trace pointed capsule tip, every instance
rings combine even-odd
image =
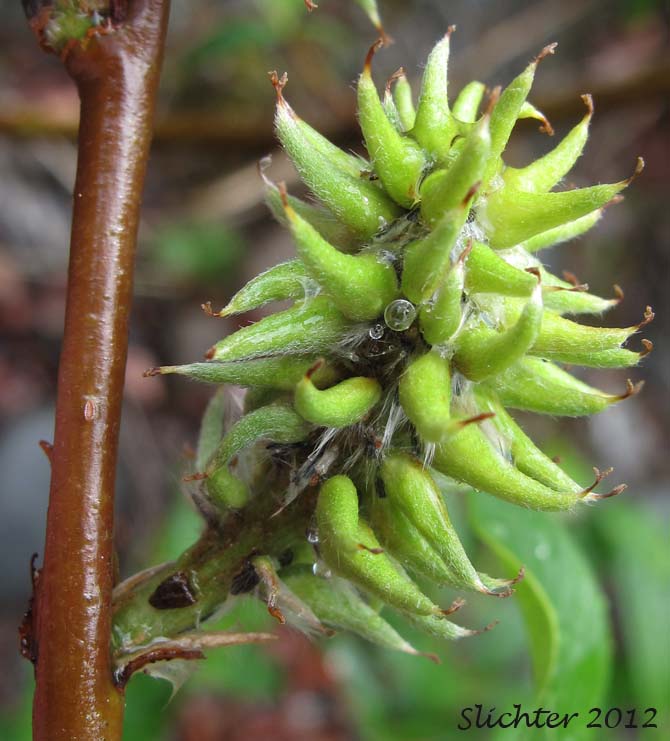
[[[536,65],[546,57],[555,53],[555,50],[558,45],[556,41],[544,47],[540,52],[534,59],[532,63]]]
[[[647,339],[641,339],[641,343],[644,349],[639,353],[639,358],[641,359],[647,356],[653,351],[654,347],[653,343]]]
[[[610,475],[614,471],[613,467],[600,471],[597,467],[593,467],[595,478],[594,482],[588,487],[580,492],[579,497],[586,498],[592,494],[593,490],[601,483],[603,479]]]
[[[492,418],[497,415],[493,412],[486,412],[461,420],[457,423],[460,428],[462,428],[472,424],[476,424]]]
[[[285,181],[281,181],[277,183],[277,188],[279,192],[280,198],[286,215],[291,221],[295,221],[296,214],[289,202],[287,188]]]
[[[491,114],[501,95],[502,88],[499,84],[491,90],[488,98],[485,112],[484,116],[490,118]]]
[[[225,308],[220,310],[219,312],[214,312],[211,301],[208,301],[200,305],[202,310],[207,316],[212,317],[222,317],[226,316]]]
[[[525,577],[526,570],[524,565],[522,565],[519,570],[517,574],[509,583],[510,587],[522,581]]]
[[[619,485],[615,487],[610,491],[604,494],[600,494],[594,493],[589,494],[586,500],[590,502],[593,501],[598,501],[616,496],[620,494],[628,488],[628,485],[624,483]]]
[[[405,71],[403,67],[401,67],[393,73],[387,80],[385,87],[386,94],[391,95],[391,90],[392,84],[398,80],[405,77]]]
[[[423,657],[438,665],[441,665],[441,660],[436,654],[427,652],[423,652],[417,651],[415,655]]]
[[[447,608],[439,610],[442,616],[447,616],[456,612],[462,608],[466,603],[465,599],[459,598],[453,601],[451,605]]]
[[[324,358],[320,358],[305,372],[305,377],[309,379],[321,368],[322,368],[325,362]]]
[[[635,396],[640,393],[645,384],[644,380],[638,382],[634,384],[630,379],[626,379],[626,390],[624,393],[614,397],[614,400],[618,402]]]
[[[319,6],[311,0],[304,0],[305,5],[309,13],[318,8]]]
[[[515,593],[513,586],[523,580],[525,576],[525,566],[522,565],[519,570],[516,576],[507,580],[500,580],[503,587],[499,592],[494,589],[490,589],[483,585],[481,590],[485,595],[501,598],[507,598],[511,596]]]
[[[151,367],[146,370],[142,374],[144,378],[160,375],[164,372],[162,367]]]
[[[655,314],[650,306],[646,306],[643,318],[639,324],[635,325],[638,331],[652,322],[655,318]]]
[[[540,127],[539,126],[539,131],[551,137],[555,136],[555,131],[551,123],[547,117],[543,115]]]
[[[615,283],[613,286],[613,289],[615,296],[614,300],[618,303],[620,303],[624,300],[625,296],[624,292],[620,285]]]
[[[212,360],[215,356],[216,350],[216,346],[214,345],[208,349],[204,355],[205,360]]]
[[[481,180],[473,184],[468,191],[463,199],[462,204],[461,202],[461,207],[465,208],[469,206],[470,202],[474,197],[481,185]]]
[[[483,628],[478,630],[473,630],[469,631],[469,635],[473,636],[482,634],[490,631],[498,625],[500,621],[499,620],[495,620],[490,623]]]
[[[372,44],[367,53],[364,64],[363,74],[367,76],[371,76],[371,67],[373,58],[377,50],[385,45],[384,37],[380,37]]]
[[[586,105],[587,109],[586,117],[591,118],[594,112],[594,105],[592,96],[589,92],[580,96],[585,105]]]
[[[474,241],[471,237],[467,243],[465,247],[457,259],[457,263],[464,264],[466,260],[470,254],[473,248]]]
[[[636,161],[636,165],[633,173],[625,182],[627,186],[634,182],[637,178],[641,174],[645,167],[645,162],[642,157],[638,157]]]
[[[285,71],[279,78],[279,76],[276,70],[273,70],[268,72],[269,77],[277,96],[277,105],[286,108],[289,108],[283,96],[283,90],[288,81],[288,76]]]
[[[538,282],[538,284],[541,284],[542,280],[541,272],[540,272],[539,268],[535,267],[527,267],[529,268],[525,268],[525,272],[527,272],[535,276]]]

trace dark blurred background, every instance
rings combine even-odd
[[[265,210],[257,159],[272,152],[271,176],[300,193],[296,177],[275,144],[272,128],[274,96],[266,70],[289,71],[288,99],[300,115],[345,148],[361,150],[361,137],[355,121],[353,85],[375,32],[355,2],[325,0],[309,15],[301,0],[174,0],[141,228],[119,463],[117,539],[123,575],[176,554],[196,537],[199,527],[181,492],[180,475],[211,388],[172,378],[142,378],[146,367],[192,361],[240,322],[205,317],[199,307],[205,299],[219,305],[259,270],[293,255],[292,243]],[[575,468],[616,466],[616,479],[630,484],[626,497],[609,504],[611,516],[592,511],[570,522],[611,601],[615,640],[610,702],[644,701],[634,689],[651,672],[667,682],[668,610],[650,619],[645,610],[645,596],[670,587],[667,571],[637,560],[635,543],[617,571],[617,538],[630,528],[660,544],[651,561],[668,559],[668,395],[669,240],[670,8],[657,0],[379,0],[385,24],[396,43],[375,58],[375,75],[380,84],[401,64],[416,84],[428,51],[450,24],[457,24],[450,68],[450,95],[471,79],[506,85],[547,42],[558,41],[557,55],[540,66],[531,100],[551,119],[558,138],[583,116],[581,93],[592,92],[596,108],[589,145],[571,177],[576,185],[619,180],[631,174],[638,154],[646,160],[646,170],[593,233],[542,256],[556,273],[568,268],[600,295],[611,295],[614,282],[623,287],[626,299],[605,320],[614,326],[636,324],[648,303],[656,310],[656,321],[643,332],[657,347],[641,367],[628,373],[588,371],[582,377],[608,390],[623,390],[626,375],[647,381],[643,394],[588,421],[526,420],[536,437]],[[27,28],[18,0],[0,0],[0,166],[0,561],[3,565],[0,631],[0,738],[28,738],[30,667],[18,658],[16,629],[29,593],[29,555],[42,552],[49,470],[37,441],[51,438],[56,373],[63,315],[78,106],[75,91],[57,59],[41,53]],[[392,656],[346,637],[321,646],[285,629],[273,648],[238,647],[211,658],[168,705],[170,686],[141,676],[129,686],[128,739],[444,739],[453,734],[458,710],[474,688],[500,705],[517,701],[512,688],[531,685],[523,625],[513,603],[480,606],[475,598],[471,620],[503,619],[495,634],[437,650],[445,661],[437,668],[419,659]],[[520,123],[506,157],[511,164],[525,163],[553,145],[532,122]],[[262,608],[245,602],[231,620],[242,627],[269,627]],[[661,665],[637,676],[629,656],[645,651]],[[628,601],[638,606],[632,618],[625,610]],[[647,644],[629,648],[643,633]]]

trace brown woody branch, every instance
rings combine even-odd
[[[136,0],[128,3],[113,3],[115,13],[128,12],[123,25],[108,24],[69,45],[61,56],[78,89],[81,101],[78,166],[75,187],[65,326],[59,371],[52,472],[44,563],[36,589],[32,626],[36,660],[36,690],[33,713],[34,739],[121,739],[124,697],[114,685],[110,648],[111,606],[113,582],[113,516],[115,471],[139,208],[152,130],[154,110],[170,0]],[[30,2],[30,9],[49,13],[48,3]]]

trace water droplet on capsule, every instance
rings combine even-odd
[[[307,531],[307,539],[309,543],[314,545],[319,543],[319,539],[318,532],[315,530],[311,530],[311,529]]]
[[[380,323],[374,325],[370,328],[369,333],[370,338],[374,340],[378,340],[382,338],[384,334],[384,326]]]
[[[332,577],[332,573],[330,569],[320,561],[316,561],[312,567],[312,571],[315,576],[319,576],[327,579]]]
[[[396,299],[387,305],[384,312],[384,319],[388,327],[395,331],[403,331],[409,328],[416,318],[416,309],[414,305],[405,299]]]

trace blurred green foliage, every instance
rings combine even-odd
[[[228,278],[233,282],[235,274],[234,268],[239,262],[244,252],[245,245],[241,237],[226,225],[197,222],[169,224],[161,228],[153,238],[153,247],[151,251],[152,265],[157,271],[180,283],[189,282],[200,286],[221,285]]]

